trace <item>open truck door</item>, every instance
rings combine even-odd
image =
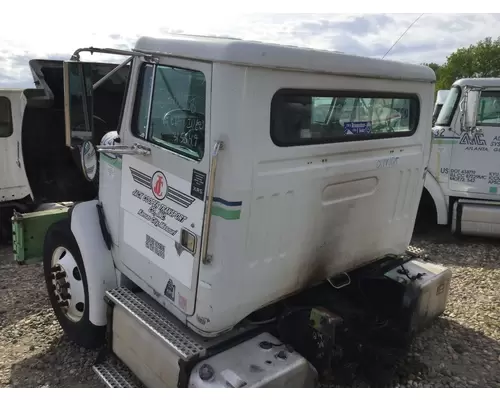
[[[74,62],[70,61],[63,64],[64,83],[66,140],[66,145],[71,148],[81,144],[85,141],[93,141],[93,96],[92,67],[91,63]]]
[[[126,89],[126,84],[128,80],[129,66],[124,63],[119,65],[76,61],[72,60],[63,63],[65,117],[65,144],[73,151],[76,163],[78,164],[87,180],[93,181],[97,175],[97,159],[96,146],[100,144],[102,138],[106,133],[117,129],[123,106],[123,101]]]

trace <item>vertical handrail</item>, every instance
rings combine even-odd
[[[202,246],[201,259],[204,264],[210,264],[211,260],[211,256],[207,254],[208,248],[208,242],[209,232],[211,220],[211,212],[213,200],[213,195],[214,191],[216,170],[217,164],[217,160],[219,152],[223,147],[223,141],[216,141],[213,147],[209,180],[208,192],[205,211],[204,222],[202,236]]]

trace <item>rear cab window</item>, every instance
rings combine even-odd
[[[10,136],[13,132],[12,113],[10,100],[6,97],[0,95],[0,137],[6,137]]]
[[[271,107],[271,136],[274,143],[280,147],[387,138],[411,136],[416,130],[418,124],[420,112],[420,105],[417,95],[399,94],[319,91],[311,91],[284,89],[279,91],[273,96]]]

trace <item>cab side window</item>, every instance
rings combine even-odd
[[[481,126],[500,126],[500,91],[483,91],[481,95],[476,125]]]
[[[0,137],[6,137],[10,136],[13,132],[13,125],[12,118],[11,105],[10,100],[6,97],[0,97]]]
[[[204,156],[206,91],[206,83],[204,74],[198,71],[162,65],[143,64],[141,69],[134,108],[134,114],[132,122],[132,131],[136,136],[196,161],[200,161]]]

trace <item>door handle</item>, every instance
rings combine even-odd
[[[136,143],[131,146],[123,145],[100,145],[96,147],[97,151],[100,152],[112,154],[133,155],[141,155],[145,156],[151,154],[151,149],[147,147],[137,143]]]

